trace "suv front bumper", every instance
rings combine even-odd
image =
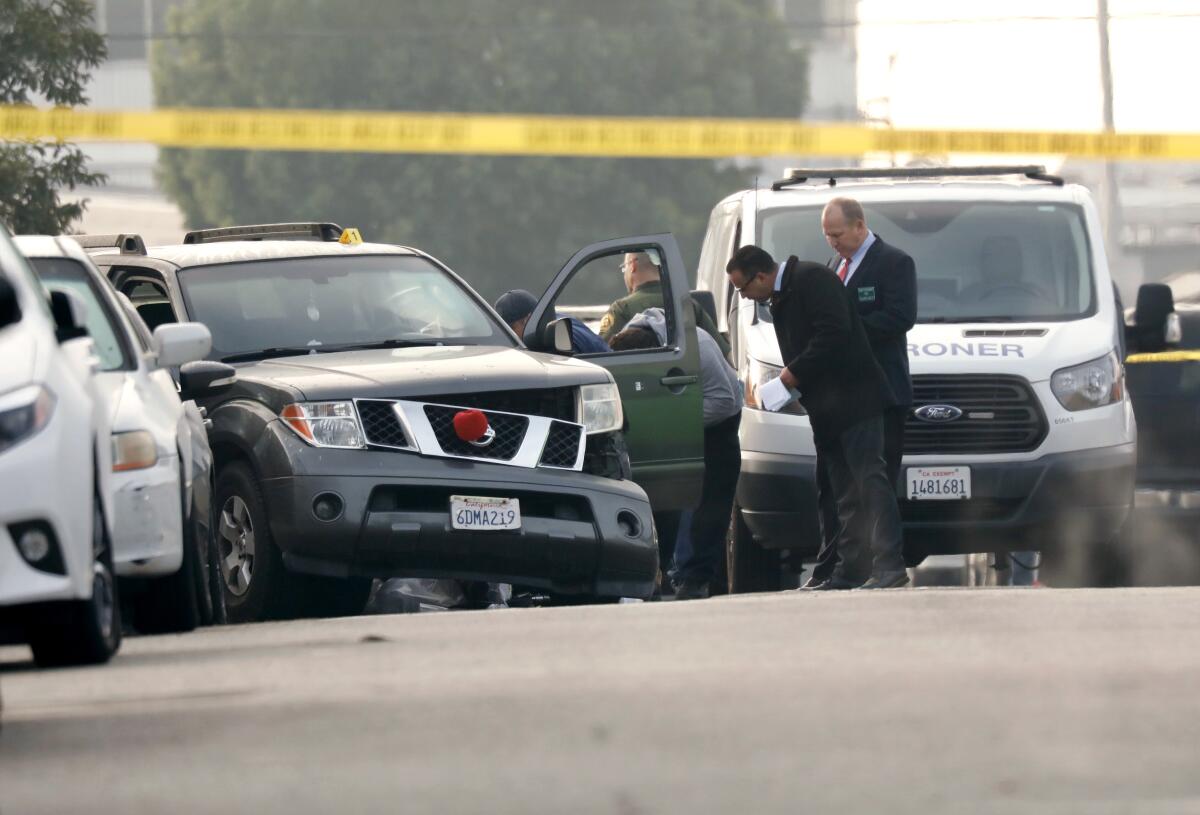
[[[654,588],[659,560],[649,501],[638,485],[567,470],[523,468],[402,453],[311,448],[281,433],[295,475],[264,478],[261,483],[273,535],[290,569],[329,576],[428,576],[515,583],[564,593],[648,597]],[[513,497],[520,501],[521,529],[470,532],[451,529],[449,495]],[[321,494],[335,493],[344,504],[340,516],[326,523],[314,516],[314,500]],[[621,515],[635,519],[635,534],[617,520]]]

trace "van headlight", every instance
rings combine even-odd
[[[353,403],[348,401],[310,402],[288,404],[279,414],[284,423],[311,445],[318,447],[353,449],[365,448],[364,435]]]
[[[1050,382],[1052,392],[1064,408],[1071,411],[1077,411],[1104,406],[1120,401],[1123,397],[1123,369],[1116,354],[1111,351],[1103,357],[1075,366],[1054,372]]]
[[[782,374],[783,368],[748,357],[746,372],[743,379],[745,406],[754,409],[763,409],[757,397],[756,389],[767,382],[778,377]],[[796,415],[806,415],[806,411],[798,401],[793,400],[782,408],[779,412]]]
[[[49,421],[55,407],[55,398],[49,390],[40,385],[33,385],[19,390],[0,398],[0,451],[6,450],[35,434],[45,427]]]
[[[611,383],[600,385],[584,385],[580,389],[582,423],[588,435],[616,431],[623,427],[623,412],[619,391],[616,385]]]

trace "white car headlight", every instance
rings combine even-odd
[[[6,450],[40,431],[49,421],[55,405],[55,398],[49,390],[40,385],[33,385],[18,390],[0,398],[0,451]]]
[[[359,449],[366,447],[364,436],[354,404],[348,401],[310,402],[289,404],[281,411],[280,418],[305,441],[316,447]]]
[[[153,435],[148,431],[141,430],[112,434],[112,471],[119,472],[141,469],[153,466],[157,461],[158,452]]]
[[[581,387],[582,419],[587,434],[596,434],[620,430],[623,425],[623,411],[618,387],[613,383],[598,385],[586,385]]]
[[[1050,382],[1052,392],[1064,408],[1071,411],[1078,411],[1107,405],[1120,401],[1123,397],[1123,369],[1119,360],[1113,351],[1103,357],[1075,366],[1054,372]]]

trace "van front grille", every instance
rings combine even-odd
[[[1032,451],[1041,444],[1047,433],[1047,423],[1038,401],[1028,383],[1020,377],[981,375],[914,375],[913,380],[913,405],[906,420],[904,453],[911,455],[1015,453]],[[920,418],[922,408],[935,405],[956,408],[962,414],[950,420],[930,421]],[[946,411],[938,411],[936,415],[945,417]]]

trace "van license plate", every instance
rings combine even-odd
[[[512,530],[521,528],[521,520],[519,500],[514,498],[459,496],[451,495],[450,500],[450,515],[452,529],[476,531],[485,530]]]
[[[908,467],[906,479],[908,500],[950,500],[969,499],[971,495],[971,476],[969,467]]]

